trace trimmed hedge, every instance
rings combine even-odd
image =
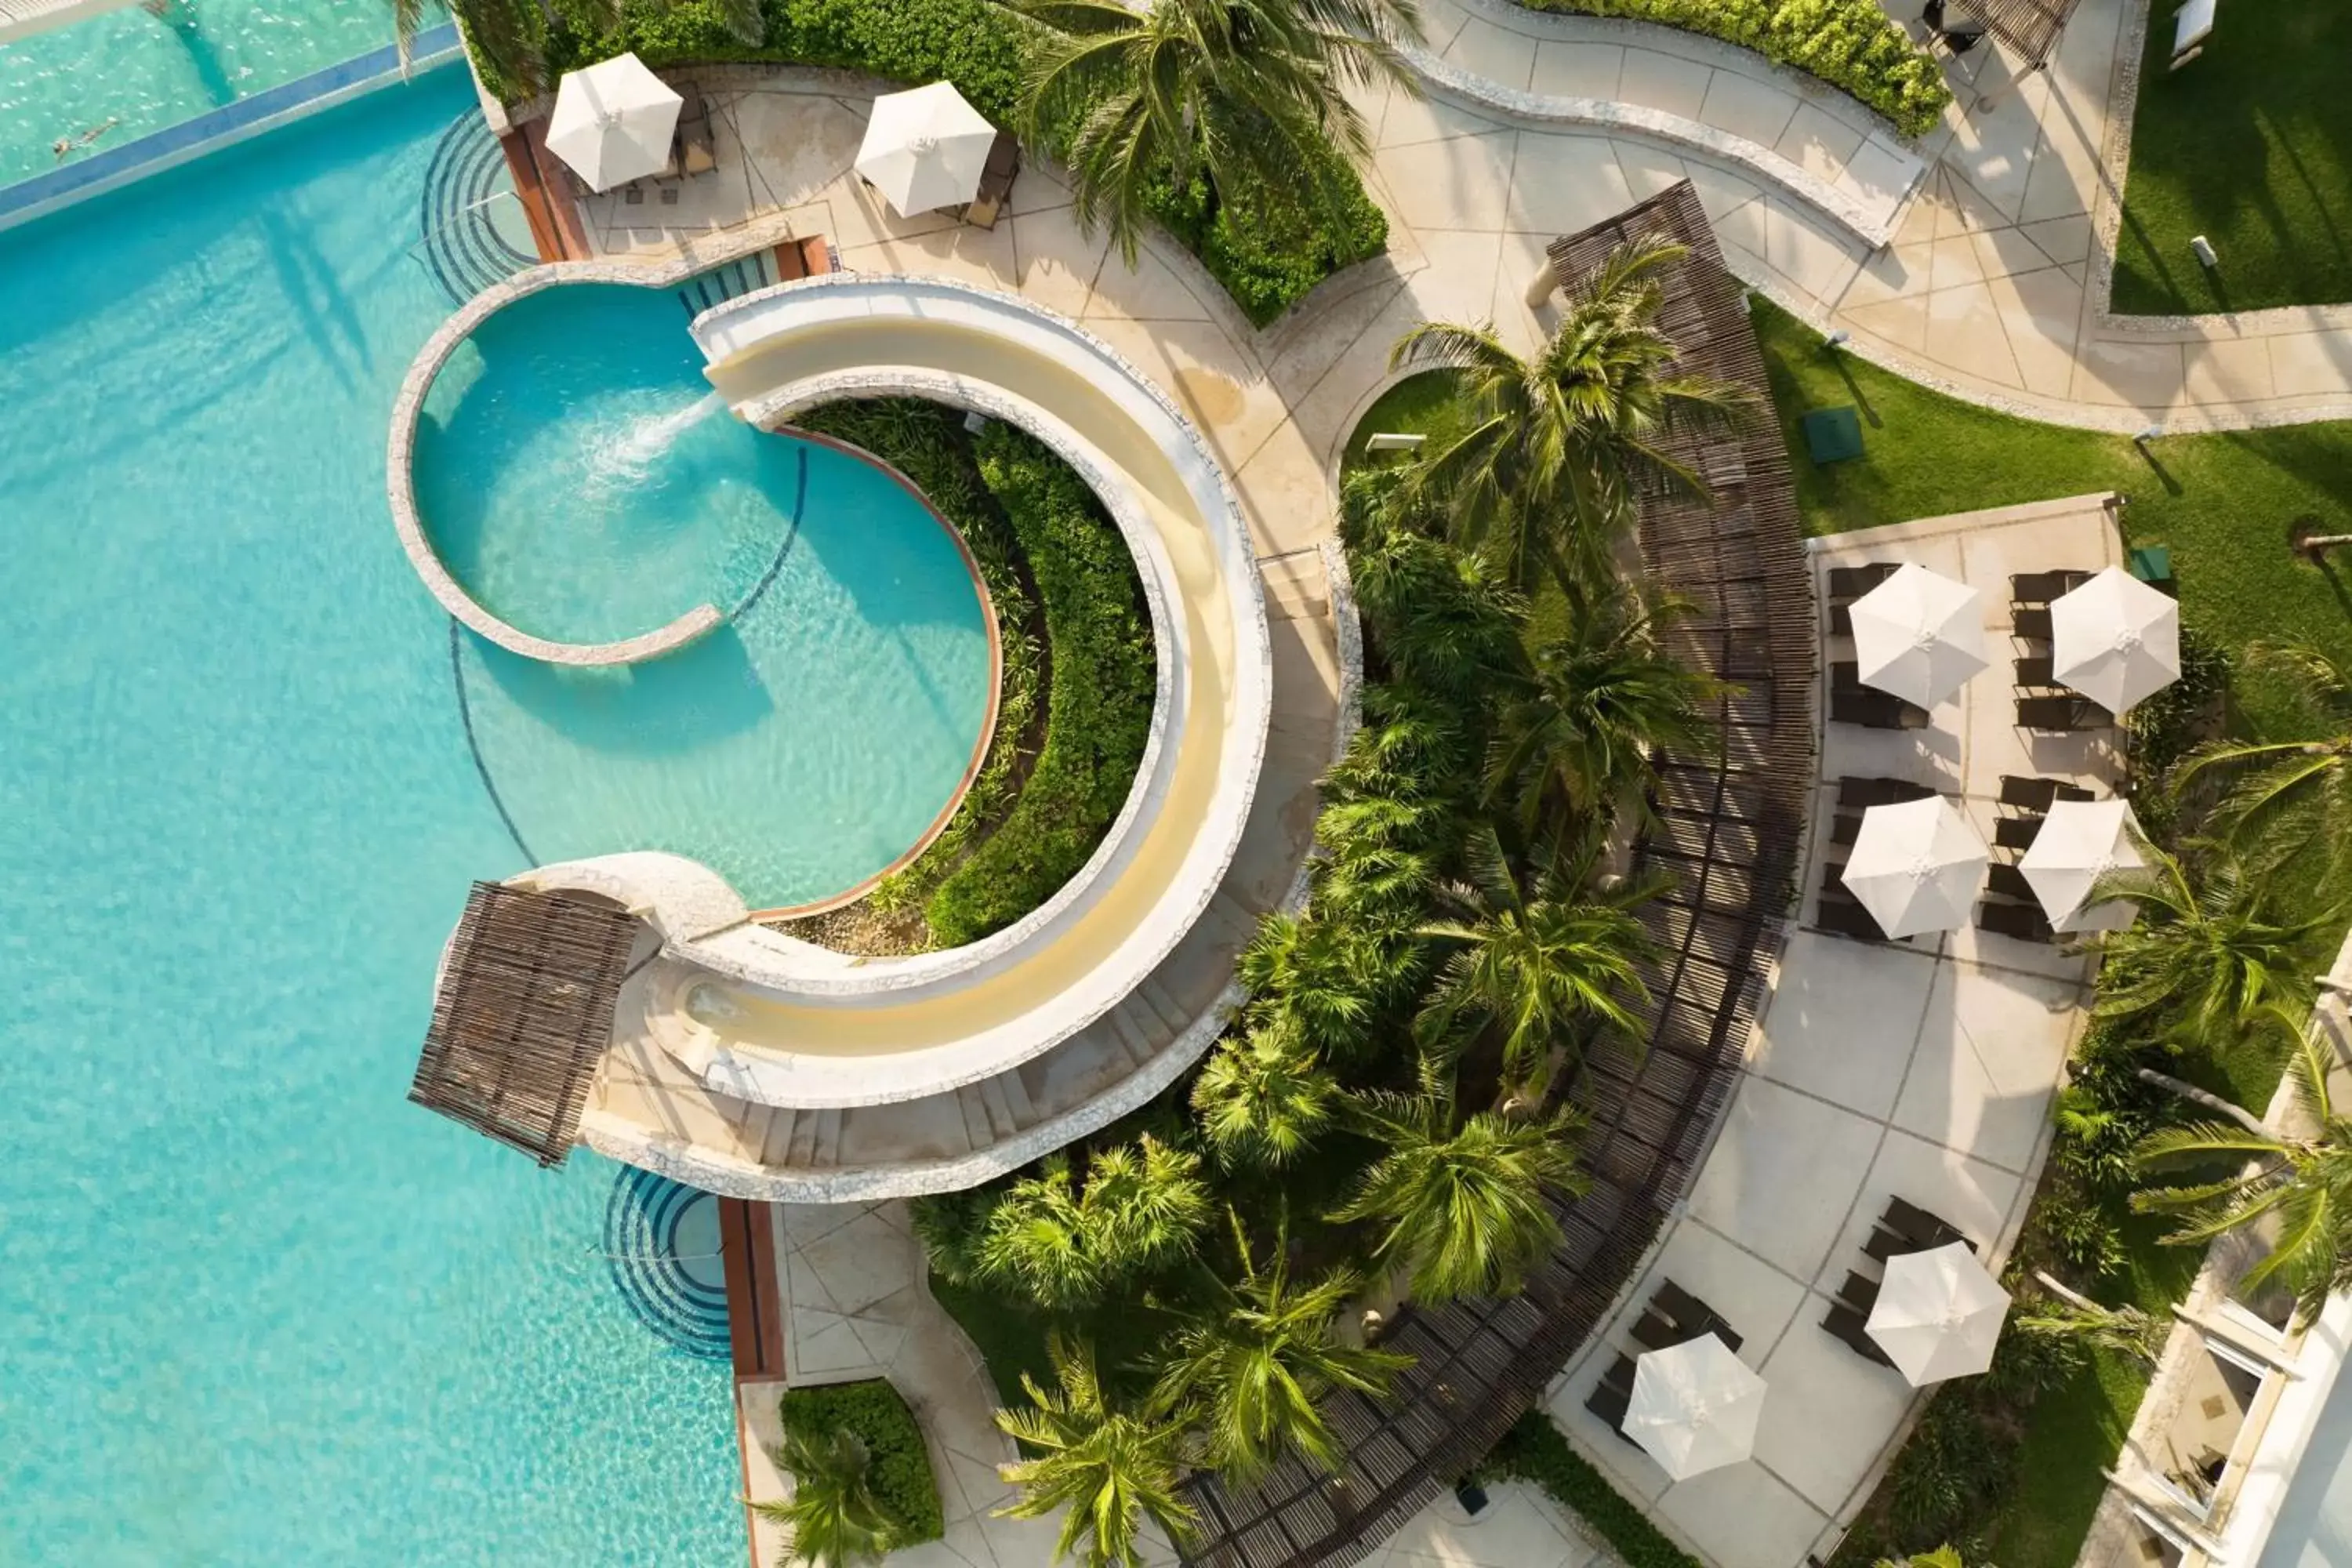
[[[1628,1568],[1702,1568],[1698,1562],[1661,1533],[1637,1506],[1614,1489],[1600,1471],[1580,1457],[1540,1408],[1523,1415],[1509,1430],[1479,1469],[1481,1474],[1534,1483],[1601,1535]]]
[[[1000,125],[1012,123],[1038,24],[992,0],[762,0],[766,42],[748,47],[725,29],[709,0],[624,0],[618,25],[608,32],[598,28],[582,0],[550,0],[553,20],[529,5],[525,23],[537,32],[551,81],[564,71],[631,49],[653,68],[704,62],[770,61],[845,68],[915,85],[947,79],[981,112]],[[1343,194],[1341,216],[1328,227],[1283,194],[1249,185],[1225,191],[1222,207],[1204,180],[1155,189],[1146,203],[1155,218],[1200,259],[1255,324],[1265,325],[1328,274],[1384,251],[1386,218],[1335,152],[1322,176]],[[509,101],[520,94],[478,58],[487,86]]]
[[[1033,438],[993,421],[974,441],[982,476],[1019,540],[1044,605],[1049,647],[1047,730],[1041,753],[1003,823],[931,894],[924,911],[936,939],[948,947],[972,942],[1013,922],[1046,900],[1084,865],[1127,800],[1148,738],[1157,679],[1153,637],[1126,542],[1079,477]]]
[[[1938,66],[1872,0],[1520,0],[1530,7],[1652,22],[1719,38],[1816,77],[1886,117],[1906,136],[1920,136],[1935,127],[1953,97]]]
[[[939,1491],[922,1434],[904,1400],[888,1382],[879,1379],[833,1385],[787,1388],[780,1397],[780,1415],[786,1432],[818,1437],[846,1427],[865,1443],[870,1458],[868,1483],[877,1502],[893,1521],[892,1549],[897,1550],[941,1538],[943,1521]]]

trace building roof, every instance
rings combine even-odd
[[[448,948],[410,1100],[533,1156],[543,1167],[561,1164],[573,1145],[589,1088],[610,1041],[617,997],[640,926],[634,917],[604,901],[576,893],[531,891],[478,881]]]

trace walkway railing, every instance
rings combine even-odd
[[[1325,1409],[1349,1456],[1336,1477],[1289,1456],[1262,1482],[1237,1489],[1204,1474],[1189,1486],[1202,1528],[1183,1560],[1201,1568],[1311,1568],[1358,1562],[1494,1446],[1601,1322],[1699,1167],[1729,1097],[1791,898],[1813,767],[1816,629],[1793,490],[1740,285],[1727,272],[1696,195],[1686,182],[1549,249],[1558,277],[1582,279],[1625,239],[1664,232],[1689,245],[1692,256],[1669,277],[1661,326],[1682,349],[1684,366],[1752,388],[1760,407],[1738,434],[1682,437],[1669,446],[1715,488],[1712,507],[1654,498],[1643,506],[1640,542],[1654,584],[1699,606],[1677,629],[1685,657],[1738,688],[1720,702],[1721,757],[1673,757],[1662,763],[1654,803],[1658,819],[1637,850],[1642,868],[1673,871],[1677,886],[1643,913],[1664,955],[1649,966],[1643,1043],[1594,1051],[1570,1088],[1592,1121],[1583,1160],[1593,1179],[1589,1194],[1559,1207],[1565,1241],[1519,1296],[1403,1310],[1382,1342],[1417,1358],[1387,1401],[1343,1394]]]

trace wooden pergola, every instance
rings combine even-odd
[[[1235,1486],[1204,1471],[1186,1484],[1202,1525],[1181,1559],[1193,1568],[1338,1568],[1356,1563],[1487,1452],[1600,1325],[1698,1170],[1730,1095],[1783,929],[1815,770],[1812,709],[1819,655],[1814,605],[1790,473],[1740,286],[1727,272],[1693,187],[1686,182],[1549,248],[1554,276],[1576,285],[1626,240],[1663,234],[1688,246],[1689,256],[1664,271],[1660,327],[1677,346],[1681,368],[1748,386],[1761,410],[1737,428],[1670,430],[1661,445],[1709,483],[1711,501],[1653,494],[1641,505],[1640,547],[1654,584],[1697,606],[1675,630],[1684,658],[1732,686],[1716,706],[1722,751],[1662,757],[1651,803],[1654,820],[1635,848],[1640,871],[1672,871],[1675,885],[1640,912],[1660,951],[1642,966],[1651,996],[1636,1006],[1641,1038],[1607,1043],[1581,1063],[1568,1093],[1591,1120],[1580,1159],[1592,1182],[1585,1195],[1555,1205],[1563,1239],[1518,1295],[1402,1309],[1381,1342],[1415,1358],[1384,1400],[1343,1391],[1322,1407],[1345,1452],[1337,1475],[1286,1453],[1264,1478]]]
[[[1982,20],[1989,34],[2025,58],[2030,70],[2042,70],[2080,0],[1964,0],[1965,10]]]
[[[617,998],[639,926],[629,913],[583,895],[533,891],[477,881],[451,942],[409,1099],[532,1156],[542,1166],[560,1165],[572,1148],[593,1078],[610,1040]]]

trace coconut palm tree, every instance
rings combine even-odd
[[[1366,1173],[1355,1193],[1332,1218],[1377,1224],[1374,1255],[1383,1267],[1405,1270],[1415,1299],[1436,1303],[1469,1294],[1514,1292],[1562,1237],[1549,1200],[1580,1194],[1589,1184],[1575,1165],[1575,1144],[1584,1123],[1570,1107],[1528,1120],[1485,1110],[1457,1121],[1454,1096],[1431,1070],[1418,1094],[1370,1093],[1350,1100],[1353,1118],[1387,1150]]]
[[[1901,1560],[1881,1559],[1874,1568],[1967,1568],[1958,1550],[1948,1544],[1931,1552],[1909,1555]]]
[[[1229,1166],[1276,1168],[1296,1156],[1331,1123],[1338,1089],[1336,1082],[1292,1029],[1277,1024],[1260,1024],[1223,1043],[1211,1058],[1193,1089],[1192,1104],[1206,1137]]]
[[[1489,1037],[1499,1046],[1504,1073],[1517,1091],[1539,1099],[1549,1082],[1555,1047],[1568,1044],[1571,1027],[1587,1023],[1633,1033],[1640,1027],[1633,1011],[1650,995],[1637,966],[1655,946],[1629,907],[1656,890],[1647,883],[1600,897],[1583,891],[1585,865],[1565,869],[1551,858],[1528,879],[1512,866],[1492,822],[1481,821],[1471,827],[1463,850],[1464,876],[1438,889],[1444,917],[1418,927],[1418,934],[1444,956],[1416,1022],[1416,1034],[1425,1050]]]
[[[2273,866],[2248,862],[2218,842],[2195,841],[2179,857],[2141,837],[2136,842],[2144,868],[2120,874],[2093,898],[2123,900],[2137,906],[2141,918],[2131,929],[2106,936],[2097,1014],[2105,1017],[2152,1014],[2168,1018],[2181,1037],[2215,1043],[2234,1037],[2273,1001],[2300,1007],[2308,998],[2309,984],[2302,978],[2313,944],[2338,928],[2341,914],[2334,905],[2295,917],[2276,912]]]
[[[1069,1342],[1057,1333],[1048,1342],[1057,1386],[1049,1394],[1025,1372],[1022,1380],[1031,1403],[1027,1409],[996,1411],[996,1423],[1033,1457],[1003,1468],[1004,1479],[1021,1489],[1021,1497],[998,1514],[1039,1519],[1066,1507],[1057,1543],[1056,1558],[1079,1557],[1092,1568],[1139,1568],[1139,1528],[1148,1518],[1181,1542],[1191,1532],[1195,1515],[1180,1493],[1181,1426],[1153,1414],[1122,1411],[1107,1400],[1089,1345]]]
[[[1019,115],[1023,133],[1065,150],[1081,227],[1107,226],[1131,267],[1136,261],[1150,187],[1171,178],[1180,188],[1202,174],[1229,204],[1237,186],[1297,194],[1307,205],[1335,209],[1343,196],[1332,151],[1359,163],[1370,158],[1370,130],[1345,91],[1349,84],[1382,83],[1412,92],[1415,81],[1395,50],[1396,41],[1422,37],[1415,0],[1154,0],[1133,9],[1117,0],[1014,0],[1051,29],[1033,65]]]
[[[1528,676],[1502,704],[1487,769],[1488,799],[1513,807],[1523,832],[1532,837],[1547,819],[1605,816],[1647,776],[1651,753],[1661,749],[1692,757],[1712,752],[1716,737],[1711,706],[1725,689],[1709,677],[1673,658],[1661,644],[1657,632],[1684,607],[1672,602],[1646,611],[1630,591],[1620,587],[1606,594],[1562,634],[1536,649]]]
[[[782,1444],[771,1451],[774,1461],[793,1477],[794,1493],[790,1500],[752,1504],[754,1511],[790,1529],[791,1540],[778,1564],[804,1563],[811,1568],[851,1568],[879,1562],[892,1543],[892,1522],[869,1485],[870,1458],[864,1441],[845,1427],[814,1436],[787,1429]]]
[[[1431,441],[1407,473],[1407,489],[1444,503],[1455,542],[1490,552],[1513,584],[1527,592],[1549,574],[1571,589],[1610,581],[1612,551],[1633,519],[1636,496],[1648,488],[1700,499],[1709,493],[1700,476],[1665,449],[1662,438],[1682,428],[1726,426],[1752,401],[1743,388],[1678,369],[1675,346],[1655,324],[1664,296],[1659,273],[1687,257],[1687,247],[1654,237],[1621,246],[1570,300],[1559,327],[1531,360],[1510,351],[1492,325],[1425,322],[1407,332],[1391,350],[1391,367],[1447,370],[1457,375],[1462,413],[1454,429]]]
[[[2183,785],[2208,773],[2228,778],[2231,787],[2221,805],[2221,825],[2232,843],[2242,845],[2259,834],[2279,832],[2299,845],[2322,839],[2331,854],[2340,854],[2352,835],[2352,667],[2307,639],[2256,641],[2245,652],[2248,665],[2278,677],[2282,684],[2298,692],[2326,731],[2316,739],[2264,742],[2222,742],[2201,748],[2183,763],[2178,778]]]
[[[2306,1131],[2273,1130],[2246,1109],[2144,1069],[2142,1075],[2227,1118],[2159,1129],[2142,1142],[2137,1159],[2142,1173],[2173,1172],[2222,1163],[2224,1173],[2207,1181],[2145,1189],[2133,1196],[2136,1210],[2179,1215],[2180,1224],[2166,1241],[2199,1246],[2275,1214],[2278,1231],[2269,1251],[2244,1278],[2250,1289],[2275,1277],[2294,1292],[2305,1321],[2315,1316],[2331,1291],[2352,1286],[2352,1120],[2336,1115],[2327,1089],[2329,1059],[2318,1039],[2281,1009],[2272,1008],[2269,1015],[2295,1038],[2288,1070]]]
[[[447,11],[459,24],[469,51],[517,98],[530,97],[551,88],[543,44],[553,13],[543,0],[446,0]],[[760,0],[713,0],[712,11],[729,33],[745,45],[756,47],[764,42],[765,27]],[[402,62],[405,68],[415,35],[425,25],[426,0],[392,0],[393,19]],[[585,0],[578,19],[599,35],[617,27],[621,18],[621,0]]]
[[[1136,1143],[1091,1152],[1081,1188],[1066,1154],[1047,1156],[1041,1175],[1017,1183],[992,1206],[976,1252],[980,1275],[993,1284],[1023,1291],[1042,1307],[1055,1310],[1087,1305],[1110,1290],[1188,1256],[1209,1218],[1209,1201],[1196,1155],[1168,1147],[1146,1133]]]
[[[1412,1357],[1342,1342],[1335,1332],[1338,1316],[1362,1282],[1344,1270],[1301,1287],[1289,1279],[1286,1227],[1277,1235],[1270,1263],[1261,1269],[1238,1215],[1227,1210],[1241,1272],[1237,1283],[1217,1282],[1215,1306],[1180,1329],[1154,1394],[1162,1409],[1191,1409],[1202,1425],[1207,1462],[1233,1479],[1244,1481],[1264,1476],[1286,1447],[1334,1472],[1339,1468],[1344,1450],[1318,1407],[1318,1400],[1339,1388],[1379,1396]]]

